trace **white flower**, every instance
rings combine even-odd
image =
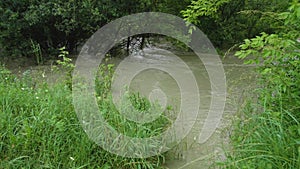
[[[72,157],[69,158],[73,161],[76,160]]]

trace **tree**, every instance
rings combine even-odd
[[[112,19],[118,17],[117,11],[114,1],[103,0],[99,1],[86,0],[80,1],[72,0],[62,1],[56,0],[50,1],[44,0],[40,1],[34,0],[20,0],[16,1],[0,1],[0,44],[7,55],[30,55],[32,51],[32,42],[39,45],[44,54],[51,54],[51,51],[57,51],[58,48],[66,45],[69,51],[74,51],[77,45],[86,39],[100,27]]]
[[[46,0],[16,0],[8,1],[4,0],[0,2],[0,45],[5,55],[12,56],[31,56],[40,49],[38,53],[42,53],[44,55],[53,55],[57,56],[59,51],[58,49],[65,46],[69,52],[76,51],[76,47],[84,42],[96,31],[101,27],[114,19],[127,15],[140,12],[148,12],[153,11],[168,12],[174,14],[179,14],[180,10],[184,9],[190,0],[173,0],[175,1],[165,0],[160,1],[156,0],[83,0],[79,1],[75,0],[68,0],[64,1],[58,0],[54,0],[50,1]]]
[[[289,1],[271,0],[272,1],[262,0],[193,0],[187,9],[183,10],[182,13],[183,17],[188,21],[198,26],[204,33],[208,35],[213,44],[221,48],[227,48],[237,43],[240,43],[243,39],[253,37],[263,31],[270,33],[273,33],[277,28],[272,17],[272,13],[277,12],[282,12],[288,7]],[[270,27],[271,23],[275,27]]]

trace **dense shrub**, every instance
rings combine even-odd
[[[258,82],[256,93],[258,97],[258,103],[253,99],[249,99],[241,111],[239,118],[235,123],[232,138],[233,151],[228,154],[228,159],[226,165],[229,168],[300,168],[300,72],[300,42],[296,39],[300,37],[300,2],[294,1],[288,11],[277,15],[277,19],[282,21],[281,27],[285,29],[280,29],[274,34],[261,33],[261,35],[251,39],[246,39],[236,54],[240,58],[246,59],[246,64],[257,64]]]

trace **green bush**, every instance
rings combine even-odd
[[[261,33],[261,35],[251,39],[246,39],[244,44],[240,45],[241,50],[236,53],[239,58],[246,59],[246,64],[257,64],[258,82],[256,93],[258,97],[258,102],[256,103],[255,99],[249,99],[241,111],[237,120],[234,126],[234,132],[232,136],[233,151],[228,153],[228,160],[223,164],[228,168],[300,168],[300,78],[300,43],[296,39],[300,37],[300,2],[294,1],[288,11],[277,15],[282,24],[283,29],[278,30],[276,34]]]

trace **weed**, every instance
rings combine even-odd
[[[134,159],[117,156],[104,150],[88,138],[86,134],[83,130],[78,120],[72,104],[72,93],[68,86],[63,83],[58,83],[50,87],[46,84],[34,88],[26,84],[29,77],[17,78],[4,68],[0,66],[0,168],[103,168],[103,169],[116,168],[129,169],[134,168],[161,168],[165,156],[161,155],[149,158]],[[101,82],[98,91],[104,91],[106,100],[98,103],[101,108],[106,107],[107,112],[102,112],[110,123],[119,130],[129,135],[135,136],[146,137],[161,133],[159,129],[168,124],[164,118],[160,118],[160,120],[155,123],[148,124],[139,130],[139,126],[130,124],[128,121],[123,121],[113,106],[109,95],[108,87]]]
[[[43,63],[43,58],[41,49],[39,43],[34,42],[31,38],[30,40],[31,44],[32,52],[36,60],[36,63],[39,65]]]

